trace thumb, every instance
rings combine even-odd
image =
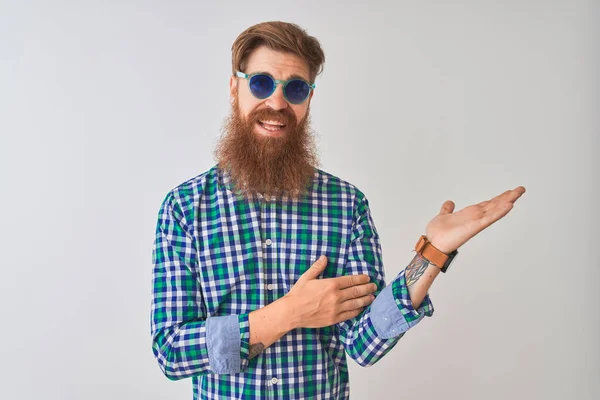
[[[440,211],[439,215],[444,215],[452,213],[454,211],[455,205],[451,200],[447,200],[449,201],[444,202]]]
[[[321,255],[319,259],[313,263],[309,269],[301,276],[299,280],[303,279],[306,280],[315,279],[322,273],[325,268],[327,264],[327,258],[325,255]]]

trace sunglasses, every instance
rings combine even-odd
[[[236,75],[238,77],[247,79],[251,93],[258,99],[265,99],[269,97],[274,93],[277,84],[282,84],[284,96],[289,103],[294,104],[302,104],[308,97],[311,90],[315,89],[315,84],[306,82],[302,79],[296,78],[288,80],[277,80],[265,73],[256,73],[248,75],[237,70]]]

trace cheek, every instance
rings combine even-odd
[[[305,106],[292,106],[292,110],[293,110],[296,117],[298,123],[300,123],[303,119],[305,116],[307,112],[307,107]]]
[[[256,106],[259,102],[250,92],[248,86],[238,86],[237,95],[238,99],[238,103],[241,109],[246,111],[250,110]]]
[[[253,97],[249,98],[247,98],[244,96],[240,96],[238,100],[239,100],[238,104],[241,114],[246,118],[251,112],[255,110],[260,103]]]

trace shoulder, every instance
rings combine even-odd
[[[181,213],[184,218],[195,212],[195,208],[198,203],[200,198],[206,191],[216,187],[218,180],[217,166],[215,165],[209,169],[185,181],[178,184],[167,192],[163,199],[161,209],[167,208],[178,214]]]
[[[352,200],[356,205],[364,203],[368,203],[366,196],[356,185],[333,174],[317,168],[315,170],[315,181],[329,193],[339,193],[344,198]]]

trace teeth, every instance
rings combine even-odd
[[[271,131],[277,131],[281,129],[281,127],[279,126],[268,125],[264,125],[264,129]]]
[[[260,122],[264,124],[275,125],[283,126],[284,124],[280,122],[271,120],[267,120],[267,121],[260,120]]]

